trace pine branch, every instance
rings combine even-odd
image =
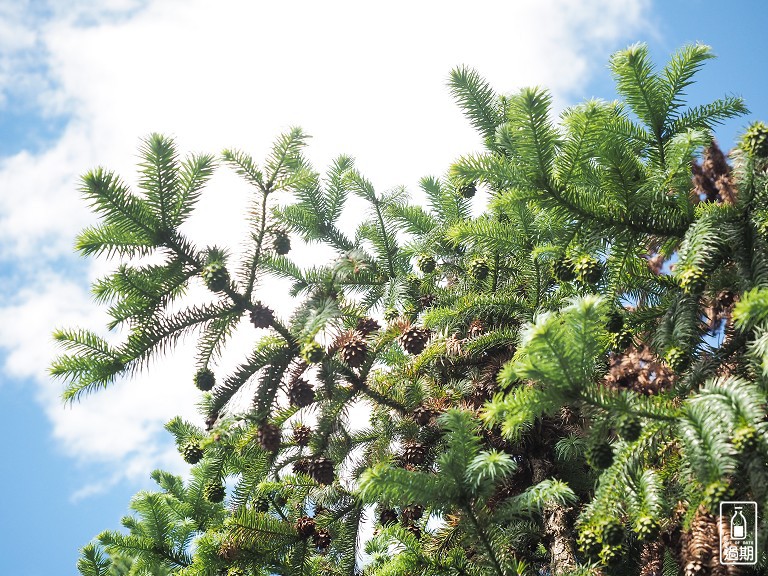
[[[93,544],[88,544],[80,550],[81,556],[77,563],[77,568],[83,576],[107,576],[111,567],[112,563],[109,559],[104,557],[102,550]]]
[[[665,118],[670,118],[674,112],[683,105],[684,90],[692,84],[694,75],[699,71],[707,60],[715,58],[710,47],[702,44],[691,44],[683,47],[674,54],[662,71],[662,76],[665,95],[663,109]]]
[[[480,133],[487,143],[492,143],[496,129],[504,120],[498,105],[498,98],[489,85],[475,70],[465,67],[460,67],[452,70],[450,76],[448,85],[452,94],[472,124]]]
[[[665,123],[664,94],[664,88],[659,78],[653,71],[653,67],[649,60],[647,46],[643,44],[635,44],[627,49],[616,53],[611,57],[610,66],[616,82],[617,90],[626,100],[632,110],[650,130],[654,137],[659,160],[661,166],[665,166],[665,158],[663,132]]]
[[[143,141],[140,151],[142,162],[138,165],[141,169],[141,176],[139,180],[139,187],[145,191],[147,203],[152,209],[163,230],[174,228],[173,214],[179,193],[178,164],[178,156],[174,142],[170,139],[157,133],[153,133]]]
[[[232,167],[236,172],[259,190],[264,191],[265,187],[263,180],[263,174],[257,167],[250,155],[239,150],[225,149],[222,153],[223,160]]]
[[[99,168],[87,173],[82,179],[81,191],[93,211],[101,215],[105,223],[111,230],[118,231],[124,234],[137,230],[148,238],[156,238],[158,224],[145,201],[131,194],[123,182],[111,172],[107,172]]]

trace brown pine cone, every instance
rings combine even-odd
[[[315,399],[315,392],[311,384],[304,379],[299,378],[291,382],[288,392],[290,404],[297,407],[302,408],[310,405]]]
[[[431,334],[430,330],[426,328],[416,327],[411,327],[400,336],[399,341],[404,350],[409,354],[416,355],[422,352],[426,346]]]
[[[397,522],[398,516],[395,510],[391,509],[382,509],[379,515],[379,522],[384,526],[388,526],[393,524]]]
[[[206,431],[211,431],[215,425],[219,417],[219,413],[218,412],[214,412],[214,413],[207,417],[205,421],[206,429]]]
[[[412,504],[402,509],[402,523],[407,525],[413,522],[417,521],[422,518],[424,509],[423,505],[416,504]]]
[[[318,457],[311,461],[310,461],[308,473],[316,482],[325,485],[329,485],[333,483],[335,476],[334,466],[332,461],[324,457]]]
[[[428,408],[423,406],[418,406],[413,412],[413,417],[415,422],[420,426],[427,426],[436,415],[436,412]]]
[[[364,337],[380,329],[379,323],[375,320],[369,317],[362,317],[358,319],[358,321],[355,330],[361,334]]]
[[[685,576],[708,576],[712,573],[710,569],[713,559],[717,561],[718,557],[719,543],[718,527],[714,517],[702,506],[697,511],[689,531],[683,535],[682,550],[683,567]]]
[[[258,439],[260,446],[266,451],[275,453],[279,450],[281,439],[281,435],[279,427],[268,423],[264,423],[259,427],[258,434]]]
[[[304,458],[293,461],[292,468],[295,474],[302,474],[309,475],[309,469],[310,461]]]
[[[220,559],[229,562],[234,561],[239,555],[241,551],[240,547],[231,539],[227,539],[222,541],[218,549],[217,553]]]
[[[446,354],[449,356],[461,356],[463,352],[462,347],[464,340],[459,338],[458,334],[452,334],[446,341]]]
[[[313,536],[313,541],[314,545],[317,549],[321,551],[325,551],[329,547],[331,543],[331,537],[329,529],[318,529]]]
[[[434,306],[437,300],[436,296],[432,294],[427,294],[419,297],[419,305],[422,309],[426,309]]]
[[[720,307],[725,308],[730,307],[734,303],[736,296],[731,290],[726,289],[718,293],[716,299]]]
[[[250,315],[250,319],[255,328],[269,328],[274,321],[274,312],[269,307],[265,306],[260,302],[254,303],[253,309]]]
[[[417,524],[412,524],[405,527],[405,528],[414,535],[417,540],[421,540],[422,532],[420,526]]]
[[[366,342],[360,334],[352,331],[348,336],[344,338],[341,344],[340,351],[342,361],[351,368],[356,368],[362,365],[366,359],[368,348]]]
[[[412,442],[404,445],[403,449],[400,456],[400,460],[404,466],[419,466],[425,462],[427,451],[425,446],[419,443]]]
[[[316,531],[316,524],[314,519],[306,516],[302,516],[297,520],[295,524],[295,528],[298,534],[302,538],[307,538],[314,535]]]
[[[476,338],[484,333],[485,329],[484,323],[478,319],[473,319],[470,324],[467,331],[467,337],[471,339]]]
[[[663,576],[663,570],[664,545],[661,541],[645,542],[642,547],[640,563],[641,567],[640,576]]]
[[[310,427],[303,425],[297,425],[293,430],[293,439],[296,444],[303,447],[308,445],[311,438],[312,430]]]

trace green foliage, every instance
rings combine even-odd
[[[144,367],[190,332],[199,335],[196,377],[206,429],[177,418],[167,424],[183,457],[192,465],[188,480],[155,471],[159,491],[137,493],[122,532],[108,531],[83,549],[78,569],[86,576],[173,574],[181,576],[258,575],[425,575],[643,574],[653,566],[675,574],[704,546],[717,553],[700,524],[724,497],[768,504],[768,424],[768,188],[760,125],[750,130],[732,163],[718,162],[712,127],[747,110],[737,96],[687,108],[683,94],[712,53],[703,45],[684,46],[659,73],[640,43],[612,56],[610,63],[621,102],[589,101],[569,108],[555,121],[550,93],[539,87],[500,97],[476,71],[460,67],[450,74],[449,89],[485,143],[485,151],[460,158],[443,178],[424,177],[419,184],[427,203],[415,206],[401,187],[381,193],[344,155],[321,177],[301,154],[309,136],[296,127],[278,138],[263,164],[241,151],[225,150],[220,159],[253,187],[244,254],[236,260],[222,247],[198,247],[179,230],[217,164],[209,155],[181,160],[171,139],[153,134],[142,144],[138,193],[101,168],[83,178],[83,194],[101,222],[81,233],[76,247],[85,255],[107,255],[116,261],[115,271],[93,285],[97,301],[108,306],[111,328],[123,328],[113,339],[75,328],[55,332],[64,352],[50,369],[65,382],[65,400],[74,401]],[[296,306],[284,320],[254,294],[276,277],[289,280]],[[258,329],[256,343],[233,370],[220,362],[229,338],[238,329]],[[331,257],[304,270],[292,260],[291,241],[324,246]],[[209,302],[188,304],[185,291],[194,283],[208,288]],[[469,199],[478,189],[489,193],[486,209],[473,217]],[[768,561],[763,553],[750,574],[764,573]]]

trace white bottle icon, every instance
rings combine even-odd
[[[742,507],[740,506],[734,506],[735,510],[731,518],[731,539],[740,540],[746,539],[746,519],[741,511]]]

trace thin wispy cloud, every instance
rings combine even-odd
[[[59,402],[60,384],[51,382],[45,370],[53,351],[50,334],[53,327],[79,325],[100,329],[105,319],[89,300],[86,282],[109,268],[104,262],[84,263],[70,255],[74,234],[93,220],[78,195],[78,175],[99,164],[115,170],[133,184],[139,139],[154,130],[173,135],[183,151],[217,152],[226,147],[241,148],[261,159],[275,136],[294,124],[314,135],[307,155],[321,171],[339,153],[353,153],[360,169],[381,190],[402,184],[413,190],[420,176],[443,173],[453,159],[481,144],[452,101],[445,84],[449,69],[462,63],[475,67],[502,93],[535,83],[550,87],[559,105],[564,107],[602,65],[610,51],[634,39],[645,26],[646,0],[476,2],[470,11],[465,2],[392,2],[363,8],[361,2],[272,2],[180,0],[72,2],[66,11],[51,2],[47,11],[30,16],[31,2],[1,18],[14,24],[14,37],[0,35],[11,58],[0,59],[0,93],[8,94],[11,78],[37,74],[39,115],[63,115],[68,122],[57,139],[39,153],[21,152],[0,162],[0,260],[20,271],[27,288],[0,299],[0,344],[6,352],[5,371],[15,377],[29,379],[51,422],[53,434],[61,449],[81,461],[104,463],[113,471],[102,480],[94,479],[75,496],[80,499],[160,465],[173,466],[162,424],[177,413],[194,418],[197,393],[191,383],[193,368],[192,338],[175,355],[154,364],[149,372],[65,409]],[[186,232],[203,243],[238,244],[244,233],[242,222],[248,187],[221,168]],[[251,332],[233,343],[238,350],[247,349]]]

